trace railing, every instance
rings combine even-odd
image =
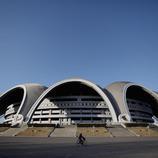
[[[95,107],[93,108],[108,108],[108,107],[104,101],[61,101],[59,102],[54,102],[54,103],[52,102],[48,103],[44,103],[44,102],[39,105],[38,109],[46,109],[61,108],[76,108],[74,107],[81,108],[86,107],[86,108],[90,107],[89,108]]]
[[[54,115],[33,115],[32,119],[33,117],[33,119],[36,118],[66,118],[81,117],[82,118],[83,117],[87,117],[88,118],[92,117],[107,118],[111,118],[112,116],[111,115],[101,114],[58,114]]]

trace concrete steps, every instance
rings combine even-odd
[[[50,137],[76,137],[77,126],[68,126],[70,127],[65,127],[55,128],[55,129],[50,135]]]
[[[117,127],[116,125],[115,127],[111,127],[107,128],[113,137],[126,137],[137,136],[135,134],[129,131],[127,131],[129,130],[120,126]]]
[[[21,126],[23,127],[17,128],[10,128],[7,130],[1,133],[1,136],[16,136],[18,133],[23,131],[27,129],[29,127],[26,125]]]

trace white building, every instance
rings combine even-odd
[[[0,124],[21,125],[23,121],[29,124],[36,125],[34,124],[43,125],[60,125],[83,124],[100,124],[127,123],[152,123],[157,122],[158,114],[158,94],[140,85],[129,82],[116,82],[109,85],[104,89],[93,83],[87,80],[82,79],[78,78],[73,78],[71,79],[63,80],[54,84],[48,88],[45,87],[38,84],[25,84],[16,86],[10,89],[4,93],[0,96]]]
[[[33,106],[29,113],[28,112],[29,123],[34,124],[57,124],[61,125],[80,124],[105,124],[108,122],[117,122],[117,118],[115,112],[112,105],[110,101],[102,89],[93,83],[89,81],[81,79],[71,79],[67,80],[64,80],[55,84],[50,87],[41,95]]]

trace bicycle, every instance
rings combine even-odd
[[[80,145],[82,146],[85,145],[83,146],[87,145],[87,140],[85,139],[80,139],[77,137],[78,138],[76,142],[77,145]]]

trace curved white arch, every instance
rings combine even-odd
[[[27,115],[28,120],[26,121],[28,122],[30,120],[33,113],[36,108],[42,100],[51,90],[60,85],[65,83],[72,82],[80,82],[91,88],[97,92],[107,104],[107,106],[108,106],[112,116],[113,122],[117,122],[117,119],[116,114],[112,105],[110,101],[106,95],[98,86],[91,82],[87,80],[76,78],[72,78],[74,79],[66,79],[58,82],[51,86],[46,90],[44,91],[40,97],[39,97],[30,110]]]
[[[5,92],[0,96],[0,99],[2,97],[11,91],[18,88],[22,88],[24,91],[24,93],[22,101],[17,112],[17,115],[19,113],[23,105],[26,98],[26,92],[27,94],[26,89],[27,88],[23,85],[18,85],[16,86],[11,88]]]
[[[130,117],[131,121],[132,120],[131,115],[129,111],[129,109],[127,103],[126,92],[127,94],[127,89],[132,86],[137,86],[143,88],[143,90],[147,92],[147,93],[151,95],[157,100],[158,100],[158,97],[156,93],[149,89],[139,84],[132,83],[128,83],[123,89],[123,97],[125,106],[126,112]]]
[[[16,115],[18,115],[25,101],[27,93],[26,91],[26,87],[23,85],[18,85],[16,86],[11,88],[5,92],[0,96],[0,98],[6,95],[8,94],[6,93],[12,92],[10,91],[14,90],[18,88],[22,88],[24,92],[23,97],[17,112]]]

